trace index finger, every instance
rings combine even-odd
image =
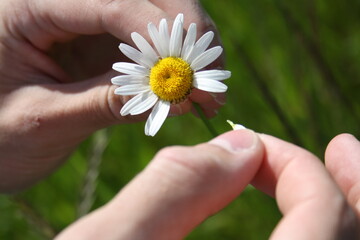
[[[131,42],[130,33],[136,31],[146,34],[147,22],[157,22],[162,18],[170,19],[170,16],[164,11],[150,2],[145,0],[98,0],[92,1],[80,0],[76,1],[68,0],[63,0],[60,5],[57,1],[35,1],[35,6],[32,6],[32,11],[35,11],[35,16],[39,15],[44,17],[48,24],[48,29],[55,31],[61,31],[69,34],[97,34],[107,32],[126,42]]]
[[[193,22],[197,23],[199,31],[202,33],[208,29],[215,29],[210,19],[195,0],[181,1],[172,1],[169,5],[169,1],[127,0],[100,0],[92,1],[80,0],[76,1],[68,0],[63,0],[60,5],[57,1],[36,1],[30,6],[34,16],[43,16],[46,21],[45,28],[56,36],[67,34],[70,36],[73,34],[97,34],[107,32],[128,43],[132,43],[130,35],[133,31],[138,32],[146,38],[149,39],[147,32],[147,25],[149,22],[158,23],[163,17],[171,23],[177,14],[183,12],[186,14],[186,20],[188,23]],[[61,29],[62,33],[58,32]],[[39,33],[39,31],[33,31]]]
[[[265,146],[265,156],[263,164],[253,182],[256,187],[265,192],[276,197],[280,209],[284,215],[284,217],[272,235],[274,239],[332,239],[339,237],[342,239],[354,239],[349,237],[355,237],[356,231],[356,216],[339,189],[319,159],[309,152],[301,148],[271,136],[265,135],[261,135],[261,139]]]

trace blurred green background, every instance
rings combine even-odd
[[[310,0],[297,1],[257,0],[226,0],[220,1],[202,0],[203,5],[215,22],[222,38],[226,54],[226,69],[232,70],[232,78],[226,81],[229,87],[227,103],[211,122],[220,133],[230,130],[225,120],[230,119],[256,131],[270,134],[297,144],[313,152],[321,158],[328,142],[336,135],[343,132],[349,132],[359,137],[360,133],[359,121],[360,117],[360,1]],[[144,135],[144,123],[112,127],[98,132],[83,143],[60,170],[45,180],[28,190],[16,196],[0,196],[0,239],[12,240],[21,239],[34,240],[48,239],[75,220],[79,216],[106,203],[147,164],[158,150],[168,145],[191,145],[206,141],[211,137],[201,121],[190,114],[184,116],[168,119],[154,139]],[[250,187],[231,204],[218,214],[211,217],[190,234],[187,239],[267,239],[281,216],[273,199]],[[89,163],[92,170],[86,179]]]

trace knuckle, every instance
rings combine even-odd
[[[139,2],[139,0],[136,1],[132,0],[124,0],[120,1],[114,0],[104,0],[101,2],[101,6],[102,5],[100,9],[102,9],[100,17],[100,19],[102,23],[104,28],[107,29],[115,24],[114,20],[115,22],[116,20],[116,25],[119,29],[120,27],[120,32],[125,30],[124,29],[125,25],[124,21],[122,21],[118,22],[119,18],[123,19],[127,19],[125,17],[121,17],[128,15],[128,9],[134,9]]]
[[[17,110],[15,111],[11,111],[8,116],[11,116],[11,120],[9,123],[9,129],[17,129],[16,131],[23,134],[32,134],[39,131],[42,128],[44,120],[44,115],[42,111],[34,104],[28,103],[24,103],[20,105],[17,105]]]

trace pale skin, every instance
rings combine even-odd
[[[360,142],[351,135],[343,134],[333,139],[328,146],[325,157],[326,166],[316,157],[306,150],[271,136],[255,133],[250,130],[238,130],[223,134],[209,142],[192,147],[171,147],[161,150],[143,172],[142,172],[114,197],[112,201],[85,217],[76,222],[58,236],[57,240],[76,239],[182,239],[201,222],[223,208],[242,192],[246,185],[252,182],[255,187],[276,198],[283,217],[274,230],[270,239],[320,240],[343,239],[359,239],[360,193],[359,183],[360,179]]]
[[[157,23],[163,16],[171,21],[178,12],[183,12],[187,23],[194,22],[198,24],[199,35],[214,27],[195,0],[168,1],[164,0],[73,1],[67,0],[62,2],[39,0],[5,0],[0,2],[0,167],[0,192],[12,192],[30,186],[50,173],[59,166],[79,143],[94,131],[112,124],[129,123],[146,119],[146,114],[135,118],[121,117],[118,112],[126,100],[113,96],[109,80],[113,73],[109,72],[98,75],[109,68],[119,54],[111,47],[121,41],[131,44],[129,37],[133,30],[147,37],[146,24],[150,21]],[[339,135],[329,143],[325,156],[325,165],[317,158],[306,150],[276,138],[248,130],[238,130],[226,133],[208,142],[191,147],[171,147],[161,150],[144,170],[114,197],[112,201],[71,225],[56,237],[61,239],[182,239],[201,222],[227,205],[250,183],[275,198],[284,216],[272,234],[271,239],[359,239],[360,193],[360,142],[350,134]],[[215,97],[195,91],[188,101],[172,110],[176,115],[190,111],[191,101],[199,102],[209,116],[220,106],[221,96]],[[69,41],[82,34],[101,34],[109,34],[117,38],[107,36],[84,38],[74,46],[86,46],[88,51],[76,50],[90,55],[70,60],[60,66],[54,62],[65,60],[71,45],[63,45],[52,48],[55,42]],[[87,61],[100,42],[107,43],[100,48],[108,54],[103,54],[110,59],[96,57],[104,66],[97,62]],[[76,71],[86,69],[94,69],[94,63],[100,71]]]
[[[0,113],[1,118],[0,127],[0,191],[8,192],[24,188],[44,177],[61,165],[78,144],[96,130],[114,124],[129,123],[146,119],[148,113],[138,116],[130,116],[122,117],[119,113],[122,106],[129,98],[113,95],[114,88],[110,82],[111,77],[118,74],[111,70],[112,63],[129,59],[120,59],[121,54],[117,47],[121,41],[133,45],[130,36],[131,32],[136,31],[148,39],[147,26],[149,22],[157,23],[163,18],[167,18],[170,24],[180,11],[186,15],[185,24],[186,28],[191,22],[197,23],[199,35],[214,29],[212,22],[195,0],[169,2],[164,0],[147,1],[143,0],[121,0],[117,1],[103,0],[76,0],[55,1],[37,0],[1,0],[0,7]],[[216,95],[194,90],[187,101],[172,107],[171,114],[182,114],[190,111],[192,101],[198,102],[208,116],[214,116],[215,112],[224,102],[224,95]],[[59,42],[66,42],[66,44],[55,44]],[[71,41],[78,36],[82,38]]]

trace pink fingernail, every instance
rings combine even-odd
[[[247,129],[241,129],[243,130],[239,130],[233,131],[237,134],[225,134],[218,137],[210,141],[209,143],[217,145],[226,149],[230,151],[239,151],[253,148],[256,144],[257,136],[255,132],[251,130]]]

